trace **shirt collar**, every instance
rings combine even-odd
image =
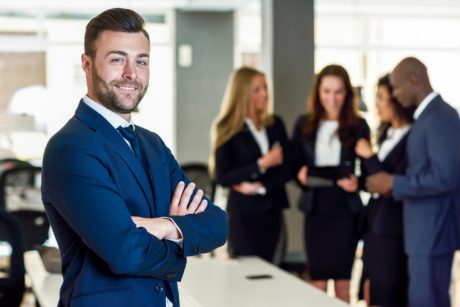
[[[415,120],[419,118],[421,114],[426,108],[433,99],[439,94],[433,91],[425,97],[416,109],[413,116]]]
[[[264,130],[264,127],[262,127],[261,131],[258,131],[255,125],[251,119],[247,117],[246,116],[245,121],[249,129],[254,133],[259,133]]]
[[[104,106],[101,104],[96,102],[87,96],[87,95],[83,97],[83,102],[87,105],[92,109],[102,116],[116,129],[121,126],[121,127],[125,128],[131,125],[135,127],[132,120],[131,116],[129,121],[127,121],[121,117],[121,116],[114,112],[108,109]]]
[[[397,128],[390,127],[387,132],[387,138],[392,138],[399,135],[403,135],[407,133],[410,130],[411,126],[409,123],[408,125],[407,125]]]

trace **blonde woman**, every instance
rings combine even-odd
[[[227,210],[229,221],[229,251],[231,256],[255,255],[278,265],[282,259],[284,242],[282,215],[282,210],[289,206],[284,184],[290,179],[289,169],[284,163],[288,141],[284,125],[280,118],[270,114],[269,97],[265,75],[255,69],[244,67],[233,72],[230,78],[220,113],[213,125],[211,134],[212,142],[212,151],[210,161],[211,169],[218,183],[225,187],[230,188],[227,204]]]

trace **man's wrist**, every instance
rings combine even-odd
[[[167,217],[164,217],[161,219],[165,220],[164,229],[165,229],[164,234],[164,238],[167,239],[174,240],[178,240],[182,239],[182,236],[181,232],[178,227],[172,219]]]

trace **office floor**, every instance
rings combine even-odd
[[[453,268],[452,280],[451,287],[452,307],[460,307],[460,251],[455,256]],[[362,263],[359,257],[359,249],[358,252],[358,257],[356,261],[353,269],[351,285],[351,306],[356,307],[366,307],[366,302],[357,300],[358,289],[358,285],[362,269]],[[24,296],[24,298],[21,307],[35,307],[35,298],[32,293],[28,292]],[[334,296],[332,290],[329,295]]]

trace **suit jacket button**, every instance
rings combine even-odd
[[[198,253],[199,251],[199,247],[198,246],[194,246],[191,248],[191,252],[194,253]]]
[[[163,287],[159,286],[161,285],[157,285],[155,286],[155,290],[158,294],[159,293],[163,291]]]

